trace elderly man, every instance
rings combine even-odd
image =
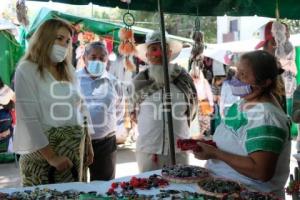
[[[108,53],[105,45],[100,42],[94,42],[87,45],[84,54],[85,69],[84,68],[77,72],[77,76],[81,91],[84,96],[87,107],[89,110],[95,134],[91,135],[94,154],[94,160],[93,164],[89,166],[90,172],[90,180],[109,180],[114,179],[115,175],[116,155],[116,135],[115,133],[118,120],[124,117],[124,109],[123,94],[120,85],[114,76],[113,76],[106,71],[106,67],[108,59]]]
[[[134,115],[137,119],[138,135],[136,146],[136,154],[139,170],[143,172],[162,168],[165,165],[171,164],[169,144],[168,125],[167,117],[164,112],[165,105],[163,103],[166,96],[164,88],[164,72],[162,62],[161,36],[160,32],[152,32],[146,36],[146,43],[137,46],[138,57],[142,60],[148,63],[148,68],[137,75],[133,81],[135,89],[133,96],[134,108],[137,108]],[[177,139],[182,139],[189,138],[189,127],[191,120],[193,120],[196,114],[197,98],[197,93],[192,79],[188,73],[181,67],[176,64],[169,64],[170,86],[172,101],[172,111],[175,144]],[[175,58],[179,53],[182,47],[181,43],[174,41],[170,41],[167,37],[167,52],[169,61]],[[176,157],[177,163],[187,164],[187,154],[179,151],[176,147]]]

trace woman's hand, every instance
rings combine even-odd
[[[274,175],[279,155],[275,153],[262,151],[257,151],[245,156],[235,154],[223,151],[210,145],[200,142],[198,142],[199,151],[193,151],[196,158],[201,160],[216,159],[224,162],[238,172],[250,178],[262,181],[267,181],[271,179]]]
[[[64,171],[69,169],[73,167],[73,163],[72,162],[68,157],[64,156],[58,156],[48,144],[47,146],[39,150],[39,151],[42,155],[47,161],[49,164],[50,165],[54,167],[59,171]]]
[[[202,160],[214,159],[216,158],[216,154],[218,150],[218,149],[211,145],[206,144],[202,142],[198,142],[197,144],[199,147],[199,151],[193,151],[195,158]]]
[[[94,154],[92,145],[90,144],[88,148],[87,156],[85,162],[86,166],[88,166],[92,164],[94,160]]]
[[[48,161],[48,162],[51,166],[55,167],[58,171],[65,171],[72,168],[73,167],[73,163],[72,162],[68,157],[64,156],[55,156]]]

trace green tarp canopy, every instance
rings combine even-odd
[[[165,13],[169,13],[180,14],[193,15],[197,15],[197,12],[201,16],[221,16],[225,15],[232,16],[253,16],[255,15],[260,16],[271,17],[275,18],[276,5],[278,1],[280,16],[281,18],[298,19],[300,18],[300,5],[299,0],[162,0],[162,7]],[[126,9],[128,8],[127,3],[122,2],[119,0],[52,0],[52,2],[57,2],[70,4],[77,5],[83,5],[91,3],[96,4],[101,6],[112,7],[117,7],[121,8]],[[157,11],[157,0],[131,0],[130,9],[135,10],[153,11]],[[37,0],[40,1],[49,1],[47,0]]]
[[[21,46],[10,32],[6,30],[0,30],[0,76],[4,83],[8,85],[11,85],[11,81],[14,71],[19,60],[23,54],[24,52],[22,47]]]
[[[300,5],[299,0],[175,0],[131,0],[130,5],[119,0],[52,0],[53,2],[57,2],[78,5],[83,5],[91,3],[102,6],[109,7],[118,7],[123,9],[138,10],[157,12],[158,10],[158,2],[161,3],[160,7],[163,12],[177,14],[195,15],[204,16],[221,16],[225,15],[230,16],[255,16],[253,15],[268,17],[276,18],[276,17],[292,19],[300,19]],[[169,127],[170,146],[172,163],[175,164],[175,154],[174,145],[170,142],[174,139],[172,123]],[[167,111],[168,119],[172,120],[171,111]],[[161,24],[162,31],[164,31],[164,25]],[[280,16],[276,16],[276,10],[277,10]],[[166,86],[167,94],[170,88]],[[170,103],[169,99],[167,99],[166,103]],[[47,0],[36,0],[39,1],[49,1]]]
[[[58,18],[64,19],[70,22],[71,23],[75,24],[79,23],[84,25],[84,30],[93,32],[98,35],[109,35],[113,36],[114,40],[115,41],[119,41],[118,34],[119,29],[123,27],[124,27],[124,25],[115,23],[106,22],[104,21],[91,19],[68,14],[62,12],[51,10],[47,8],[42,8],[37,15],[31,25],[28,31],[27,36],[28,37],[30,37],[39,26],[41,24],[45,21],[49,19]],[[145,35],[145,32],[135,30],[135,34]]]

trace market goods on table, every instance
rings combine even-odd
[[[204,178],[207,178],[209,175],[209,171],[205,168],[200,167],[196,166],[188,165],[183,165],[177,164],[179,165],[169,166],[164,166],[161,173],[163,178],[171,182],[178,183],[196,183],[200,181]]]
[[[201,151],[201,148],[196,144],[199,142],[201,142],[212,146],[217,147],[216,143],[212,140],[208,140],[200,139],[202,140],[188,139],[178,139],[177,142],[177,147],[183,151],[189,151],[187,150],[197,151]]]

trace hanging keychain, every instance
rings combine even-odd
[[[195,20],[195,24],[192,36],[192,38],[194,41],[194,42],[191,53],[189,64],[190,64],[189,68],[192,68],[192,66],[196,66],[200,68],[198,69],[202,69],[203,65],[203,56],[202,56],[204,48],[204,38],[203,34],[200,30],[200,19],[198,15],[197,16]],[[197,13],[198,13],[198,8],[197,9]]]
[[[118,50],[120,54],[124,56],[124,65],[126,70],[130,71],[134,71],[136,68],[132,60],[132,55],[134,55],[136,50],[135,45],[134,37],[134,33],[131,27],[135,24],[135,19],[133,15],[129,12],[129,5],[130,1],[127,1],[128,6],[128,10],[123,16],[123,22],[125,25],[125,27],[120,29],[119,33],[120,43]]]

